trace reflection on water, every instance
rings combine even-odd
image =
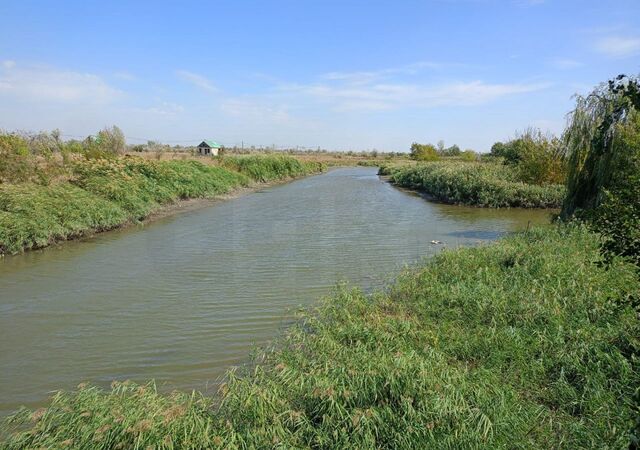
[[[145,381],[154,377],[162,387],[205,390],[217,382],[229,366],[243,363],[255,344],[262,345],[277,335],[298,305],[307,306],[330,291],[338,280],[347,280],[369,289],[383,284],[403,266],[448,246],[468,245],[537,223],[549,221],[544,211],[490,210],[434,204],[396,189],[377,178],[375,168],[350,168],[337,170],[161,220],[152,225],[102,234],[90,239],[0,260],[0,416],[22,405],[38,406],[54,389],[73,387],[83,380],[107,386],[112,379]],[[431,245],[432,239],[442,241],[445,245]]]

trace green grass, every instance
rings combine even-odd
[[[30,183],[15,185],[0,184],[0,253],[16,253],[27,249],[43,247],[54,241],[80,236],[88,230],[102,231],[113,228],[127,221],[129,216],[125,210],[118,205],[68,183],[51,186],[46,186]]]
[[[297,177],[322,171],[324,167],[320,162],[303,162],[292,157],[281,155],[270,155],[266,156],[224,156],[221,163],[225,167],[243,174],[255,181],[266,182]]]
[[[433,162],[409,166],[390,166],[381,168],[380,174],[389,175],[392,182],[400,186],[425,192],[437,200],[449,203],[472,205],[487,207],[559,208],[562,204],[565,192],[564,185],[537,185],[524,183],[518,180],[517,171],[510,167],[499,164],[486,163]]]
[[[0,253],[17,253],[25,250],[44,247],[54,242],[80,236],[87,233],[106,230],[143,219],[156,210],[179,199],[204,198],[226,193],[255,181],[269,181],[287,179],[322,170],[321,165],[303,164],[291,157],[269,157],[250,157],[237,166],[220,167],[205,165],[196,161],[148,161],[136,158],[104,159],[79,162],[73,165],[70,180],[45,186],[33,183],[9,184],[0,184]],[[259,177],[253,174],[264,174]]]
[[[599,238],[583,228],[566,226],[532,230],[484,247],[446,251],[420,267],[407,271],[383,292],[367,295],[344,286],[301,320],[279,343],[258,358],[254,367],[230,373],[217,398],[207,399],[198,394],[158,394],[153,385],[115,384],[110,391],[87,386],[70,393],[57,393],[47,407],[34,412],[23,410],[9,420],[4,448],[147,448],[449,448],[626,448],[634,415],[631,396],[640,382],[637,354],[640,332],[637,311],[640,284],[635,267],[616,258],[606,267],[600,264]]]

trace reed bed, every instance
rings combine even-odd
[[[253,156],[235,166],[230,164],[223,167],[207,165],[191,160],[154,161],[135,158],[98,159],[71,163],[69,177],[62,181],[45,185],[34,183],[0,184],[0,254],[7,253],[12,254],[31,249],[44,247],[58,241],[74,238],[85,234],[107,230],[129,223],[139,221],[166,205],[181,199],[206,198],[226,193],[254,182],[281,180],[304,175],[322,170],[323,166],[316,164],[304,164],[291,157],[281,156]]]
[[[634,414],[632,393],[640,383],[640,366],[633,356],[640,334],[635,308],[640,285],[635,267],[615,257],[607,268],[600,264],[599,237],[578,226],[553,226],[512,236],[487,246],[443,252],[424,265],[408,270],[384,291],[369,295],[343,285],[316,310],[306,313],[282,340],[259,356],[255,365],[229,373],[215,400],[196,394],[159,394],[153,384],[115,383],[109,391],[82,385],[75,392],[57,392],[47,407],[35,411],[21,410],[6,423],[4,448],[238,448],[452,448],[627,448]]]
[[[508,166],[492,163],[433,162],[409,166],[389,166],[381,168],[380,174],[389,176],[391,181],[399,186],[424,192],[440,202],[471,205],[486,207],[559,208],[562,204],[565,193],[564,186],[555,184],[541,185],[528,184],[518,180],[518,171]]]
[[[245,175],[256,181],[265,182],[298,177],[324,170],[324,164],[320,162],[308,161],[303,162],[295,158],[282,155],[274,155],[264,156],[252,155],[250,156],[225,156],[222,160],[222,166]]]

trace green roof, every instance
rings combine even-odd
[[[205,140],[202,142],[204,143],[210,147],[213,148],[219,148],[223,147],[218,143],[212,140]],[[202,144],[202,143],[200,144],[201,146]]]

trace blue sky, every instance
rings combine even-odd
[[[640,74],[640,0],[600,1],[521,0],[359,1],[136,1],[50,1],[0,1],[0,128],[7,130],[62,130],[65,135],[88,135],[107,125],[120,125],[131,144],[150,139],[192,145],[206,136],[228,145],[265,145],[406,151],[412,141],[456,143],[462,147],[486,152],[494,141],[503,140],[531,125],[559,134],[573,103],[572,94],[588,92],[593,86],[620,73]]]

